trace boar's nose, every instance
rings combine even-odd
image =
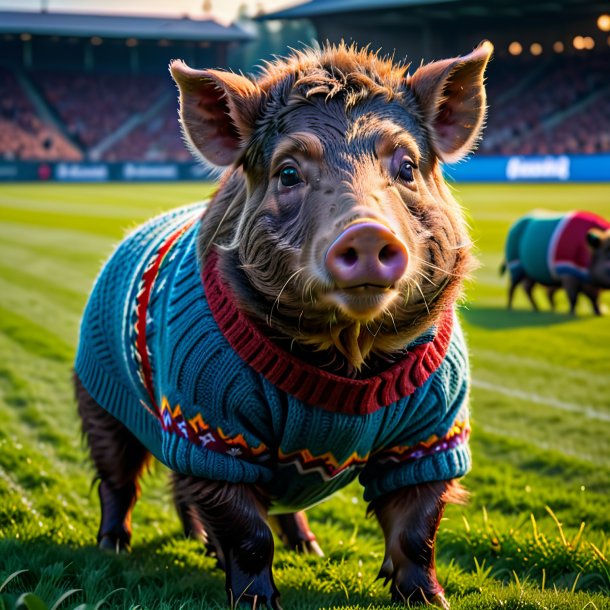
[[[387,228],[380,223],[367,221],[351,225],[339,235],[329,248],[325,256],[325,262],[328,270],[340,288],[349,288],[365,285],[371,285],[387,287],[392,285],[403,276],[408,264],[408,251],[406,245]]]

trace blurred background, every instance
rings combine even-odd
[[[485,138],[473,160],[454,169],[457,180],[610,180],[610,3],[602,1],[563,0],[383,0],[313,0],[305,3],[259,2],[177,0],[173,2],[44,0],[1,1],[0,9],[0,180],[166,180],[198,178],[201,174],[182,142],[176,117],[176,91],[166,69],[171,58],[181,58],[194,67],[218,67],[255,73],[263,60],[302,45],[316,45],[320,41],[354,41],[418,66],[420,62],[466,53],[484,38],[491,39],[497,51],[488,78],[490,112]]]

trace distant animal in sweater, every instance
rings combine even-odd
[[[254,607],[280,608],[272,573],[273,537],[269,522],[289,548],[322,554],[303,511],[359,476],[371,511],[379,520],[387,545],[380,575],[391,582],[392,599],[405,603],[426,602],[449,607],[435,573],[434,539],[446,502],[459,500],[462,492],[456,480],[469,470],[467,353],[454,309],[465,276],[471,267],[470,242],[461,210],[442,178],[440,163],[464,158],[478,142],[486,110],[483,75],[492,47],[484,42],[469,55],[423,65],[413,73],[366,50],[341,45],[299,52],[270,64],[258,80],[216,70],[195,70],[176,60],[170,70],[180,89],[181,121],[187,142],[206,162],[228,167],[212,200],[158,217],[129,235],[100,273],[84,314],[75,369],[79,410],[98,476],[102,516],[97,540],[102,548],[121,550],[131,545],[131,512],[139,493],[138,480],[151,453],[172,469],[175,501],[187,535],[202,539],[226,572],[226,595]]]
[[[510,276],[508,307],[512,308],[514,293],[517,286],[522,285],[534,310],[539,310],[533,295],[533,289],[538,283],[545,287],[550,306],[555,309],[555,293],[560,288],[565,289],[569,300],[571,314],[575,314],[578,296],[581,292],[588,297],[596,315],[601,315],[599,299],[601,290],[610,288],[610,222],[590,212],[574,211],[566,213],[533,212],[521,218],[510,227],[505,248],[506,261],[501,268],[502,273],[508,268]]]

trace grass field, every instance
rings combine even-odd
[[[586,208],[610,218],[610,185],[469,185],[456,188],[458,197],[468,209],[481,265],[470,284],[461,314],[471,347],[474,469],[464,482],[473,494],[469,506],[449,508],[439,534],[439,572],[454,609],[610,609],[610,494],[610,317],[596,318],[582,301],[576,319],[567,315],[565,298],[560,299],[559,313],[531,313],[520,294],[513,312],[505,311],[506,279],[498,275],[507,226],[524,211],[539,207],[560,210]],[[93,547],[98,521],[97,493],[91,489],[92,472],[80,435],[70,383],[79,318],[93,280],[102,262],[126,230],[154,213],[207,196],[209,185],[110,184],[106,185],[1,185],[0,190],[0,608],[96,608],[199,609],[224,607],[223,577],[194,542],[182,539],[167,489],[166,473],[157,465],[145,480],[143,497],[134,514],[133,554],[109,557]],[[366,519],[360,488],[355,484],[310,511],[310,520],[327,557],[320,559],[296,556],[278,547],[274,569],[285,609],[339,608],[380,610],[390,607],[388,591],[375,579],[383,553],[382,538],[374,521]]]

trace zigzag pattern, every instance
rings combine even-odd
[[[269,453],[268,448],[262,443],[257,447],[250,447],[241,433],[232,437],[223,433],[220,428],[216,429],[207,424],[199,413],[193,418],[187,419],[183,416],[180,405],[172,409],[167,398],[163,396],[160,412],[160,420],[164,431],[186,438],[195,445],[221,453],[250,461],[260,461],[263,456]]]
[[[295,467],[300,474],[305,474],[316,472],[325,480],[331,480],[350,468],[363,468],[371,458],[376,464],[397,463],[402,463],[428,456],[441,451],[446,451],[466,442],[470,433],[469,421],[456,422],[445,436],[441,437],[434,435],[427,440],[412,446],[397,446],[385,449],[372,455],[368,453],[362,456],[355,452],[341,464],[330,451],[315,457],[308,449],[285,453],[279,450],[278,459],[279,463],[286,466],[290,465]]]

